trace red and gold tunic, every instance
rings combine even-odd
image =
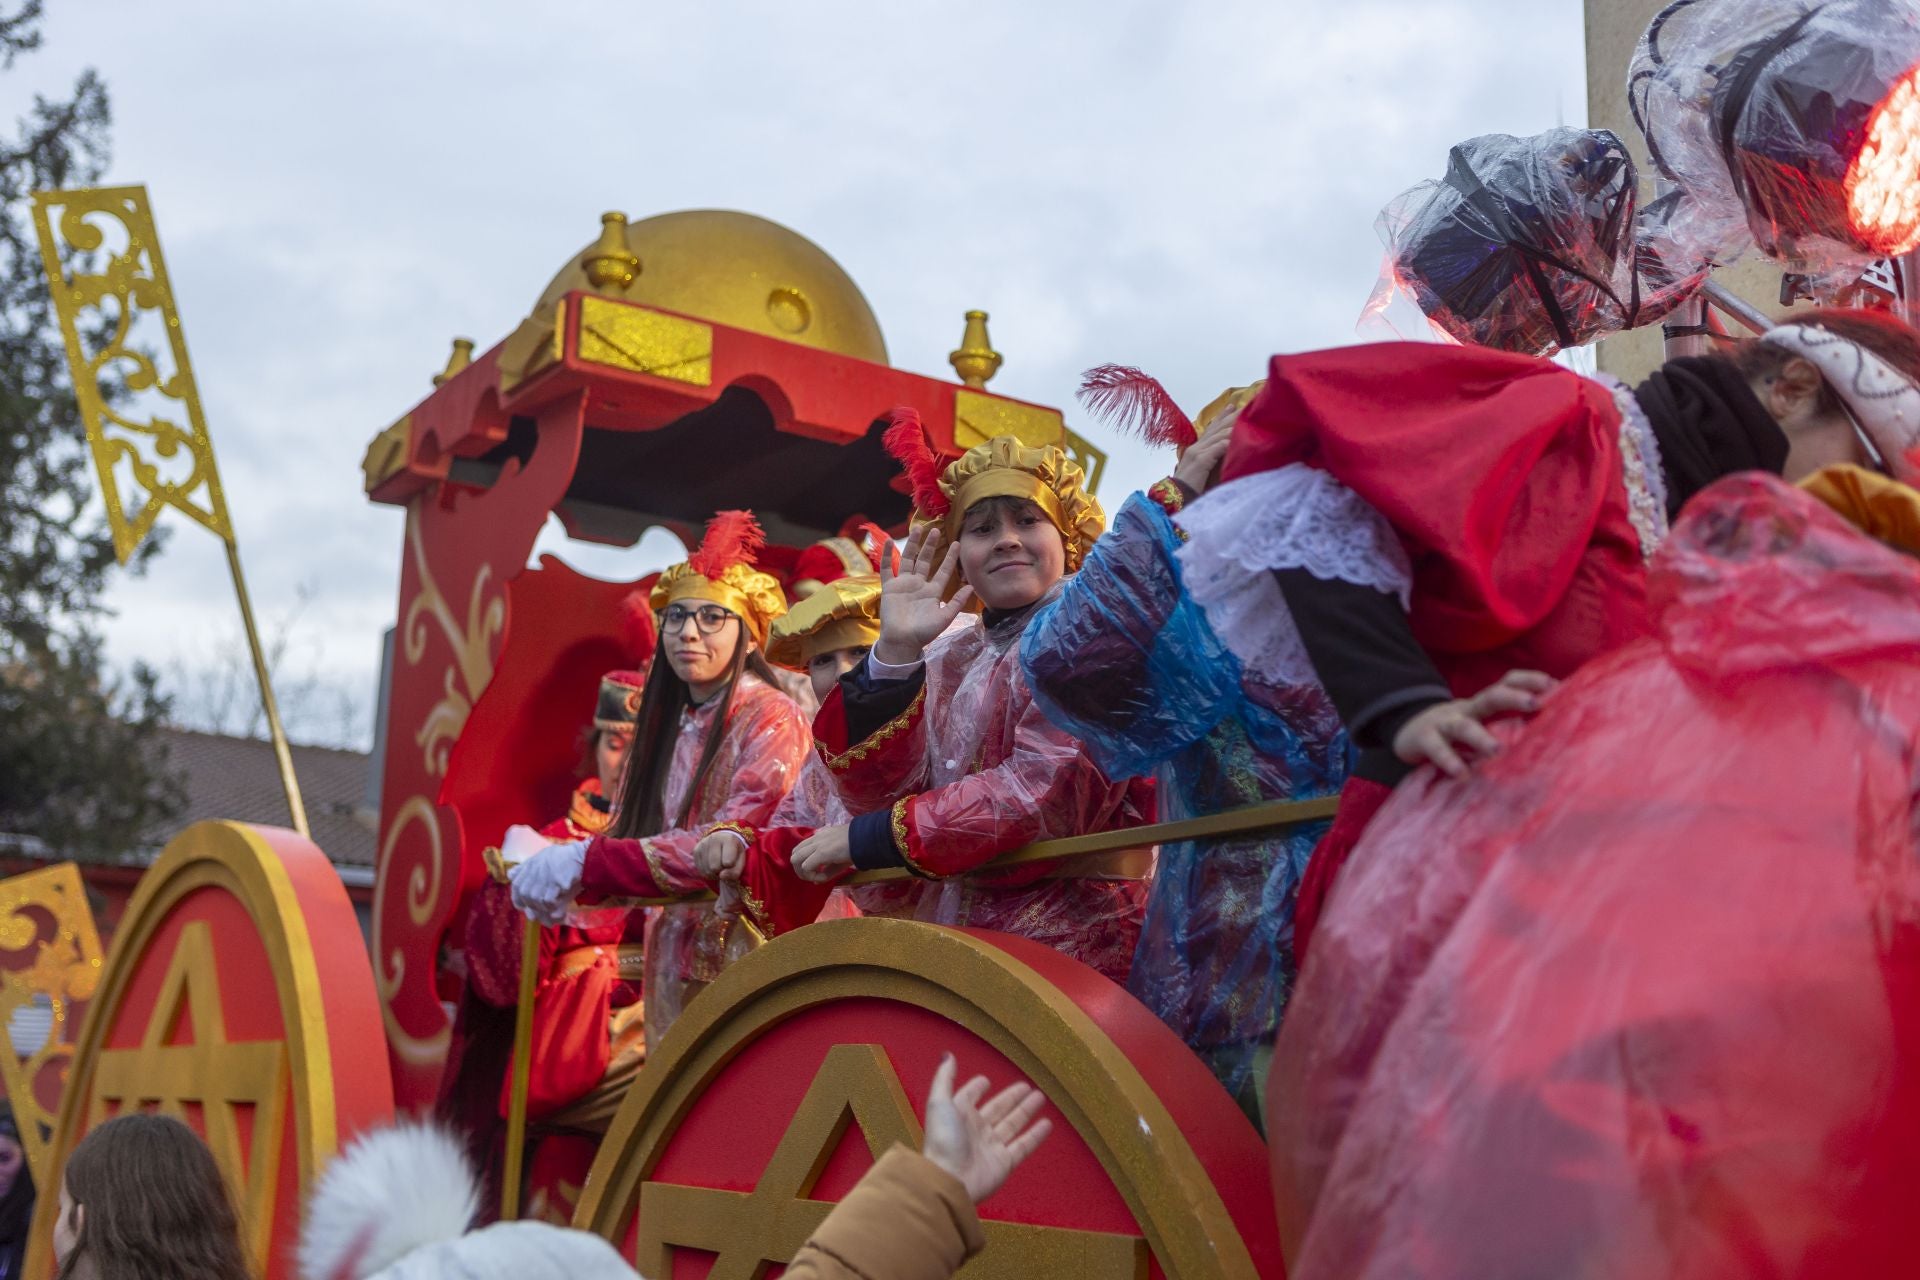
[[[650,911],[613,908],[576,912],[567,924],[541,929],[539,968],[532,1018],[532,1052],[528,1115],[533,1119],[563,1123],[568,1110],[612,1075],[629,1075],[643,1057],[641,948]],[[485,1003],[499,1009],[514,1009],[518,999],[524,918],[513,908],[508,887],[490,880],[478,890],[468,913],[465,943],[470,991]],[[557,842],[590,838],[609,824],[597,779],[587,779],[574,791],[568,815],[544,827],[540,834]],[[506,1114],[508,1083],[503,1080],[499,1092],[499,1114]]]
[[[833,692],[816,722],[817,747],[850,813],[889,811],[894,844],[903,862],[920,880],[855,888],[852,896],[862,912],[1013,933],[1052,946],[1124,982],[1139,931],[1148,861],[1144,854],[1106,855],[992,871],[978,870],[1000,855],[1030,843],[1137,824],[1151,814],[1151,791],[1145,782],[1110,782],[1087,756],[1079,741],[1053,726],[1035,704],[1018,659],[1018,639],[1031,612],[1026,610],[991,623],[981,618],[951,630],[930,646],[907,708],[854,741],[848,727],[847,682]]]
[[[850,816],[834,788],[831,776],[818,756],[809,753],[796,784],[765,828],[756,829],[742,823],[724,823],[715,829],[735,832],[747,844],[739,897],[741,910],[767,940],[818,919],[844,918],[860,914],[848,890],[800,879],[791,869],[793,851],[819,828],[848,822]]]

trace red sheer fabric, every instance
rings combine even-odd
[[[793,786],[812,740],[806,718],[786,694],[749,674],[741,676],[718,753],[701,783],[684,824],[654,836],[635,839],[596,838],[586,852],[582,890],[594,896],[666,897],[710,887],[694,867],[693,848],[715,825],[729,822],[755,828],[767,822]],[[648,938],[646,968],[648,1036],[656,1040],[676,1020],[686,1001],[750,944],[732,936],[738,918],[716,911],[711,903],[661,907]],[[677,818],[693,790],[695,768],[722,701],[717,698],[683,713],[664,790],[664,810]]]
[[[1652,594],[1658,633],[1580,671],[1529,724],[1499,727],[1507,748],[1458,784],[1426,771],[1409,779],[1372,824],[1333,892],[1278,1045],[1268,1096],[1277,1209],[1294,1277],[1895,1275],[1911,1269],[1910,1220],[1920,1158],[1920,564],[1858,534],[1806,496],[1767,477],[1740,476],[1701,494],[1655,562]]]

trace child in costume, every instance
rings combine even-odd
[[[1077,737],[1108,777],[1153,776],[1162,820],[1186,819],[1262,802],[1331,796],[1347,776],[1348,742],[1332,704],[1314,681],[1276,685],[1244,671],[1219,641],[1184,585],[1174,517],[1214,481],[1231,436],[1219,423],[1257,394],[1258,386],[1228,390],[1191,423],[1158,383],[1135,369],[1107,366],[1090,372],[1082,393],[1090,407],[1117,411],[1156,443],[1179,446],[1181,458],[1172,476],[1131,497],[1056,599],[1038,610],[1021,644],[1022,664],[1038,704],[1054,724]],[[1270,1052],[1294,975],[1291,948],[1293,908],[1302,874],[1325,821],[1280,831],[1161,845],[1128,989],[1186,1040],[1257,1122]]]
[[[808,727],[792,700],[780,691],[762,653],[770,624],[786,610],[777,581],[752,567],[764,537],[749,512],[718,512],[695,554],[660,575],[650,598],[660,622],[660,648],[641,695],[639,721],[612,824],[606,833],[546,849],[512,869],[511,881],[514,906],[543,923],[565,918],[576,897],[667,897],[707,888],[692,855],[698,840],[721,821],[763,825],[792,788],[809,745]],[[695,992],[717,975],[731,947],[751,946],[751,939],[732,937],[738,917],[715,912],[706,903],[664,907],[647,940],[647,1039],[657,1041]]]
[[[1295,918],[1295,956],[1304,958],[1322,901],[1367,822],[1410,768],[1428,761],[1456,777],[1496,743],[1482,723],[1496,714],[1532,711],[1557,679],[1646,632],[1646,563],[1684,501],[1717,478],[1743,469],[1802,475],[1823,464],[1866,456],[1844,402],[1847,352],[1869,349],[1906,367],[1920,368],[1920,345],[1899,322],[1855,312],[1813,312],[1743,347],[1736,355],[1673,359],[1638,388],[1583,377],[1543,359],[1472,348],[1398,342],[1273,358],[1267,384],[1239,416],[1222,483],[1177,517],[1190,540],[1180,553],[1190,591],[1245,670],[1281,685],[1319,677],[1361,752],[1332,829],[1309,864]]]
[[[861,900],[862,911],[1010,932],[1044,943],[1124,982],[1138,935],[1147,859],[1129,852],[983,872],[983,864],[1026,843],[1129,825],[1143,820],[1151,804],[1147,785],[1108,779],[1073,737],[1051,724],[1035,704],[1018,662],[1018,641],[1035,611],[1079,565],[1105,522],[1078,469],[1057,447],[1031,448],[1004,436],[975,447],[941,470],[916,415],[902,409],[887,433],[888,448],[909,468],[918,520],[897,569],[883,562],[879,638],[864,664],[843,678],[816,720],[816,746],[854,820],[823,828],[794,848],[792,864],[801,877],[826,882],[852,869],[903,867],[918,877]],[[981,615],[953,625],[972,596],[984,607]],[[956,568],[967,584],[953,592]]]
[[[819,828],[847,822],[850,817],[820,756],[809,754],[797,783],[764,829],[742,823],[721,823],[696,848],[694,857],[703,875],[738,884],[740,909],[767,939],[821,917],[823,910],[836,915],[853,914],[850,903],[836,911],[833,899],[847,900],[842,891],[794,876],[789,862],[794,848]],[[829,698],[842,676],[862,663],[879,636],[880,578],[869,576],[837,576],[822,583],[772,625],[766,655],[775,665],[807,673],[818,701]],[[856,897],[879,887],[851,890]]]
[[[533,1010],[528,1118],[550,1127],[602,1132],[645,1056],[642,997],[643,945],[649,912],[612,908],[574,913],[565,922],[541,929],[539,970]],[[507,887],[490,879],[480,886],[468,911],[465,935],[467,985],[456,1021],[440,1105],[470,1138],[472,1152],[484,1168],[492,1166],[508,1101],[508,1076],[522,952],[523,917],[514,909]],[[643,678],[638,671],[614,671],[602,676],[587,751],[594,771],[574,791],[567,814],[543,827],[539,834],[557,843],[585,840],[605,830],[611,822],[610,802],[633,735]],[[651,650],[651,620],[642,597],[638,602]]]

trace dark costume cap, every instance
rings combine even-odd
[[[636,589],[623,598],[618,609],[617,627],[621,646],[631,667],[607,672],[600,680],[593,722],[596,731],[630,731],[635,727],[645,671],[656,649],[657,636],[649,590]]]
[[[646,674],[640,671],[622,670],[607,673],[601,677],[593,724],[598,731],[631,731],[635,727]]]

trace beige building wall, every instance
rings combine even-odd
[[[1585,0],[1585,36],[1589,127],[1610,129],[1627,143],[1642,174],[1642,202],[1652,197],[1653,170],[1643,140],[1628,110],[1625,87],[1628,63],[1641,33],[1668,0]],[[1657,324],[1613,337],[1599,344],[1598,367],[1631,383],[1639,381],[1661,362],[1662,338]],[[1758,255],[1716,273],[1716,279],[1731,291],[1770,312],[1779,312],[1780,269]]]

